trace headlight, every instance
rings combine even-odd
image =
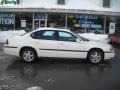
[[[114,49],[111,45],[110,50],[110,51],[114,51]]]

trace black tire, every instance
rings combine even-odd
[[[88,58],[87,56],[88,61],[92,64],[97,64],[104,60],[104,54],[101,50],[95,49],[96,50],[91,50],[88,54]]]
[[[35,51],[33,49],[29,48],[26,48],[22,50],[21,54],[21,58],[24,62],[31,63],[37,61],[37,55]],[[27,54],[28,54],[28,55],[27,56]]]

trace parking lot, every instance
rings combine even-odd
[[[77,60],[69,59],[71,60],[65,59],[61,59],[63,60],[57,59],[40,59],[40,61],[39,62],[30,64],[22,62],[20,59],[20,58],[12,56],[6,55],[4,53],[2,48],[4,44],[0,44],[0,90],[25,90],[25,89],[30,87],[35,86],[41,87],[42,90],[120,90],[120,47],[116,45],[114,45],[115,49],[115,54],[116,52],[115,58],[114,58],[103,63],[97,65],[93,65],[88,63],[83,60],[81,60],[75,59]]]

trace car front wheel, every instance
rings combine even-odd
[[[93,50],[89,52],[88,57],[89,62],[93,64],[97,64],[101,62],[102,60],[103,62],[104,56],[104,55],[102,51],[98,50]]]
[[[22,50],[21,56],[22,60],[26,61],[24,62],[30,62],[28,63],[35,62],[37,58],[37,56],[36,52],[32,49],[28,49],[30,48]]]

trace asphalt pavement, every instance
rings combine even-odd
[[[88,63],[83,60],[73,59],[48,59],[40,59],[40,61],[39,62],[30,64],[22,62],[20,59],[20,58],[4,54],[3,49],[3,44],[0,44],[0,90],[24,90],[27,88],[37,86],[41,88],[41,90],[120,90],[120,46],[118,46],[114,45],[116,54],[114,58],[103,63],[97,64],[98,65],[93,65]]]

